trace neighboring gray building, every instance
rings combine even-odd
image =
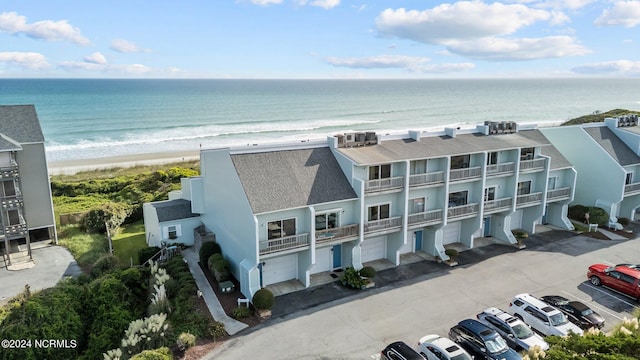
[[[32,104],[18,106],[0,106],[0,206],[0,247],[4,261],[9,268],[19,262],[31,262],[31,243],[35,241],[57,240],[51,192],[44,146],[44,138],[35,108]]]

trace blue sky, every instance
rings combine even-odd
[[[11,78],[286,78],[299,79],[407,78],[554,77],[640,77],[640,0],[505,0],[498,2],[481,1],[341,0],[125,0],[94,1],[82,0],[3,0],[0,6],[0,77]]]

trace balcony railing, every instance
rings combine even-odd
[[[23,205],[23,196],[19,192],[14,195],[5,197],[0,196],[0,206],[4,209],[8,209],[22,207]]]
[[[440,209],[417,213],[408,215],[408,224],[411,225],[419,224],[422,225],[429,225],[436,224],[442,222],[443,218],[443,211]]]
[[[625,185],[624,193],[625,195],[629,195],[640,191],[640,183],[631,183],[633,184],[629,184]]]
[[[410,175],[409,182],[410,186],[422,186],[444,184],[444,172],[440,171],[441,172],[435,172],[420,174],[416,174]]]
[[[487,165],[486,170],[487,177],[488,176],[492,176],[503,175],[507,174],[512,173],[515,171],[515,165],[512,161],[508,163],[496,164],[491,165]]]
[[[316,231],[316,243],[319,243],[331,241],[357,236],[359,235],[359,224],[352,224],[336,228],[326,229]]]
[[[13,237],[25,236],[27,233],[27,227],[26,223],[23,222],[23,223],[12,225],[5,226],[3,230],[0,226],[0,234],[10,238]]]
[[[546,158],[537,158],[539,159],[525,160],[521,160],[520,163],[520,172],[524,172],[541,171],[545,169],[546,167]]]
[[[512,205],[512,201],[513,201],[512,197],[503,198],[494,200],[484,200],[484,213],[492,213],[510,209]]]
[[[448,219],[453,219],[463,217],[467,217],[472,216],[477,214],[479,207],[477,203],[468,204],[459,206],[450,207],[447,209]]]
[[[458,181],[472,179],[476,178],[480,178],[482,174],[482,167],[470,167],[472,168],[455,169],[451,169],[449,173],[449,181]]]
[[[537,193],[532,193],[528,194],[518,195],[516,201],[517,206],[532,205],[534,205],[541,202],[542,200],[542,192],[535,192]]]
[[[391,178],[386,178],[370,180],[366,181],[365,190],[367,192],[372,192],[388,190],[399,188],[402,188],[404,185],[404,177],[389,177]]]
[[[364,226],[364,232],[367,233],[385,230],[403,226],[402,225],[402,216],[397,216],[399,217],[395,217],[377,220],[372,221],[368,221]]]
[[[547,192],[547,202],[563,200],[569,199],[571,195],[571,187],[563,187],[561,188],[549,190]]]
[[[295,235],[282,237],[259,242],[260,250],[261,255],[305,246],[309,245],[309,233]]]

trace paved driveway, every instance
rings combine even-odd
[[[74,258],[67,249],[61,246],[52,245],[31,250],[35,265],[29,269],[14,271],[9,271],[4,267],[0,268],[0,306],[6,304],[7,301],[23,291],[26,284],[28,284],[32,292],[54,286],[62,278],[68,276],[77,276],[82,273]]]
[[[450,327],[465,318],[474,318],[477,313],[487,307],[494,306],[506,309],[514,294],[526,292],[539,296],[554,294],[582,300],[604,316],[607,322],[606,331],[624,316],[628,317],[637,303],[601,288],[593,289],[586,280],[587,267],[592,263],[601,262],[612,264],[637,261],[640,256],[639,240],[611,241],[597,240],[580,236],[544,242],[539,246],[482,259],[476,262],[424,275],[416,279],[386,286],[304,310],[278,319],[272,319],[263,326],[236,336],[209,353],[206,359],[235,359],[252,358],[257,354],[269,359],[377,359],[380,350],[393,341],[402,340],[413,346],[421,336],[434,333],[446,336]]]

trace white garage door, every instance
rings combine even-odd
[[[510,216],[511,220],[510,222],[511,226],[511,229],[520,229],[522,225],[522,218],[523,214],[522,210],[519,210]]]
[[[444,226],[442,230],[443,230],[443,245],[460,242],[461,222],[454,222]]]
[[[318,248],[316,251],[316,262],[312,269],[312,273],[316,273],[328,271],[332,271],[332,247],[327,247],[323,248]]]
[[[262,272],[263,286],[298,278],[297,277],[297,255],[293,254],[284,256],[271,258],[263,260],[265,263],[262,267]]]
[[[369,239],[365,239],[361,246],[362,250],[361,259],[362,263],[380,259],[385,258],[386,251],[386,236],[381,237]]]

